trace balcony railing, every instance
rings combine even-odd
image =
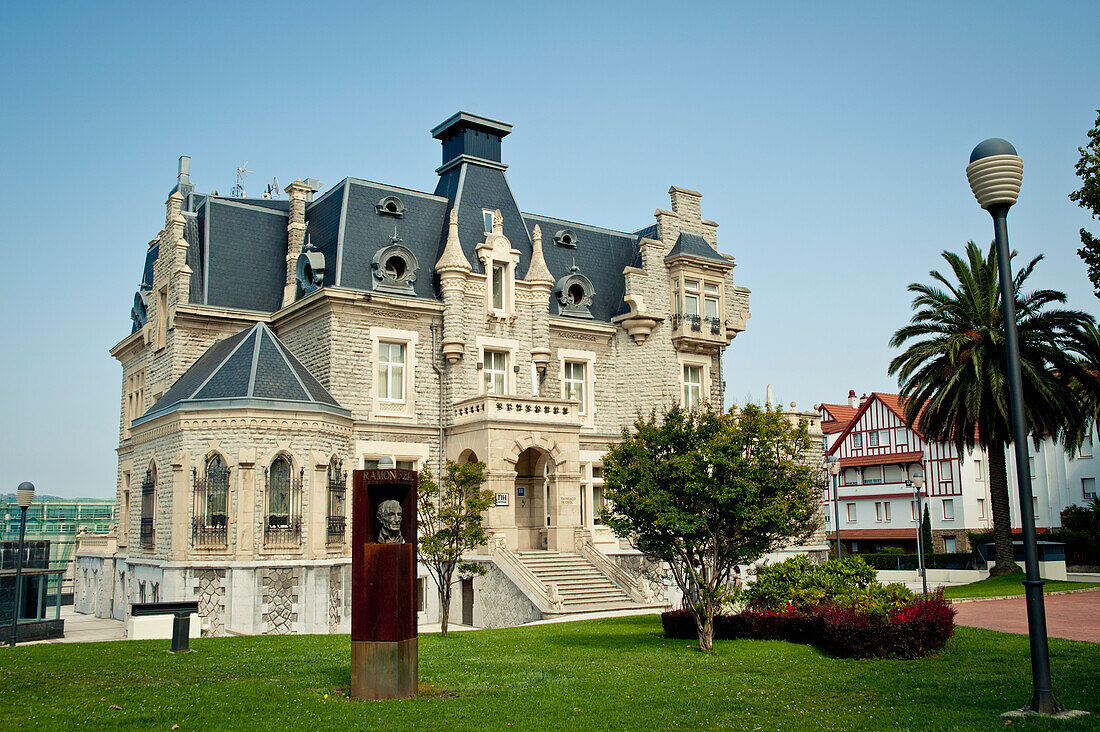
[[[193,468],[194,504],[194,517],[192,522],[193,546],[197,548],[214,549],[224,549],[228,547],[228,493],[230,469],[219,460],[215,462],[208,462],[206,469],[203,473]]]
[[[294,549],[299,547],[301,543],[301,519],[292,519],[286,516],[269,516],[264,528],[264,547],[274,549]]]
[[[524,396],[485,394],[454,402],[455,425],[487,420],[497,420],[519,422],[530,422],[565,425],[579,425],[581,421],[577,402],[573,401]]]
[[[267,506],[267,513],[264,524],[264,547],[272,549],[295,549],[301,546],[302,516],[302,493],[304,481],[304,468],[295,476],[288,470],[265,469],[265,499]]]
[[[347,473],[343,469],[343,462],[334,460],[329,466],[327,476],[328,501],[327,540],[328,545],[341,545],[345,542],[346,530],[346,491]]]

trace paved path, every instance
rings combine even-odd
[[[1067,639],[1100,643],[1100,589],[1066,594],[1044,596],[1048,636]],[[953,605],[957,611],[956,624],[1018,634],[1028,634],[1025,600],[1022,596],[1017,597],[983,601],[963,602]]]

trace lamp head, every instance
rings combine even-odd
[[[834,476],[838,474],[840,470],[840,466],[838,457],[834,455],[826,458],[826,464],[825,466],[829,473]]]
[[[924,482],[924,474],[919,468],[910,475],[910,479],[914,486],[919,489],[923,486]]]
[[[378,469],[390,469],[394,467],[394,463],[392,459],[388,456],[381,456],[378,462]]]
[[[975,197],[983,209],[989,210],[993,206],[1002,205],[1008,208],[1016,202],[1022,183],[1023,162],[1009,142],[1000,138],[990,138],[978,144],[971,154],[969,164],[966,169],[968,180]]]
[[[22,482],[17,489],[17,499],[18,505],[22,508],[26,508],[30,506],[33,500],[35,491],[35,486],[29,482]]]

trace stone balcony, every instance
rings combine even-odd
[[[674,346],[678,351],[693,353],[713,353],[729,345],[734,334],[719,318],[692,315],[674,314],[671,319],[671,336]]]
[[[454,402],[454,425],[460,425],[489,420],[536,423],[550,425],[578,426],[582,424],[582,418],[577,409],[579,405],[575,401],[526,396],[484,394]]]

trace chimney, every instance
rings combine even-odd
[[[194,187],[189,177],[191,160],[189,156],[181,155],[178,160],[177,181],[170,194],[178,192],[185,198],[194,192]]]
[[[862,407],[869,397],[864,393],[860,398],[859,402],[859,406]]]
[[[858,404],[856,394],[854,390],[850,390],[848,394],[848,406],[851,408],[857,408]]]
[[[701,224],[701,194],[689,189],[672,186],[669,191],[672,209],[680,218],[682,222]]]
[[[460,111],[431,130],[432,137],[442,142],[442,165],[436,172],[441,174],[455,165],[470,158],[503,170],[501,163],[501,139],[512,131],[512,125],[469,113]]]

